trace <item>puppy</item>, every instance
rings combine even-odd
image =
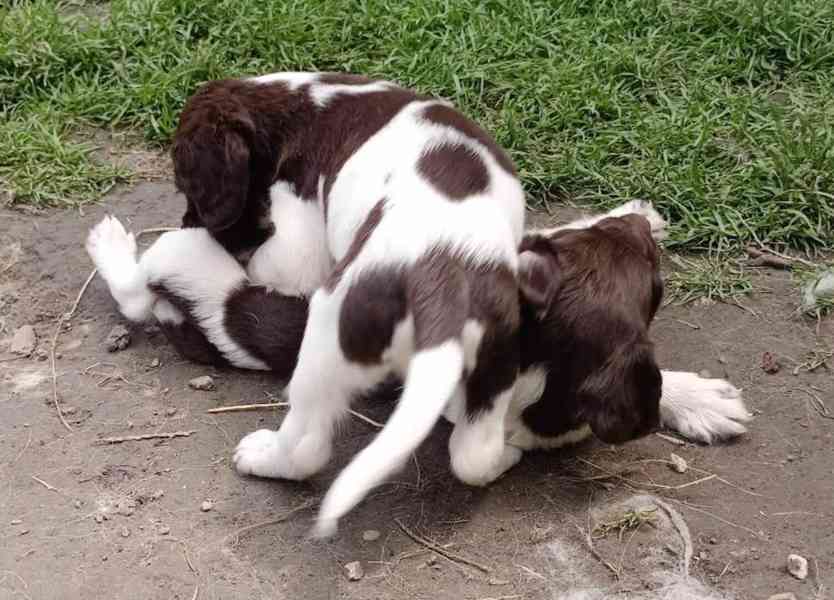
[[[332,533],[339,519],[407,458],[433,427],[453,395],[459,397],[467,417],[458,421],[450,438],[451,470],[464,482],[483,486],[520,459],[520,450],[504,444],[504,421],[519,367],[518,249],[524,226],[524,195],[511,161],[487,133],[443,101],[419,95],[391,83],[350,76],[309,73],[282,73],[248,80],[210,82],[189,100],[182,114],[173,149],[176,181],[188,200],[187,225],[202,225],[229,251],[240,251],[249,235],[259,240],[264,205],[269,205],[276,232],[254,252],[247,268],[252,283],[267,284],[277,293],[310,298],[308,320],[288,390],[290,409],[278,431],[260,430],[242,439],[233,458],[238,472],[266,477],[304,479],[318,472],[330,459],[334,427],[346,414],[352,399],[394,374],[404,379],[404,391],[384,430],[341,473],[321,504],[318,533]]]

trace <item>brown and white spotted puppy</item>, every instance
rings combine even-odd
[[[252,256],[247,268],[251,282],[268,284],[279,293],[310,297],[308,321],[288,391],[291,408],[278,431],[255,431],[240,442],[233,459],[239,472],[267,477],[304,479],[319,471],[330,460],[334,427],[345,415],[352,399],[395,373],[404,379],[404,393],[383,431],[342,471],[323,501],[318,524],[320,534],[334,531],[338,520],[409,456],[431,429],[454,394],[461,398],[467,418],[459,420],[450,438],[452,471],[464,482],[483,486],[519,460],[520,450],[504,444],[504,420],[519,367],[518,248],[524,225],[524,196],[510,160],[487,133],[443,101],[419,95],[388,82],[313,73],[283,73],[247,80],[210,82],[190,99],[181,117],[173,150],[177,185],[189,199],[188,225],[204,225],[229,251],[243,248],[238,230],[254,234],[268,204],[275,232]]]

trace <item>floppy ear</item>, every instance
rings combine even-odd
[[[177,186],[186,196],[188,201],[188,210],[184,219],[189,221],[189,225],[194,226],[198,223],[213,232],[221,231],[233,225],[241,216],[247,204],[250,178],[250,148],[242,134],[226,126],[209,123],[178,134],[173,146],[172,153]]]
[[[580,387],[578,393],[583,412],[596,436],[605,443],[622,443],[646,434],[659,425],[659,406],[662,389],[662,377],[654,358],[653,347],[650,342],[635,339],[617,349],[608,359],[602,368],[593,373]]]
[[[532,241],[528,239],[522,246],[522,250],[519,255],[519,267],[518,274],[519,286],[522,297],[537,308],[546,308],[551,302],[559,287],[559,270],[554,251],[548,242],[544,239]]]

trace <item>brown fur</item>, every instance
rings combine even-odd
[[[521,251],[534,253],[520,276],[527,286],[522,285],[522,370],[543,365],[548,373],[543,397],[523,412],[523,419],[531,430],[542,436],[557,436],[588,422],[597,436],[607,442],[618,443],[643,435],[658,425],[661,378],[647,331],[662,298],[662,282],[659,271],[657,250],[646,219],[635,215],[605,219],[589,229],[559,231],[548,237],[530,234],[522,242]],[[536,272],[530,276],[531,264]]]
[[[462,144],[441,144],[425,152],[418,160],[417,169],[420,174],[439,191],[450,199],[458,200],[486,191],[489,184],[489,175],[486,166],[477,154]]]

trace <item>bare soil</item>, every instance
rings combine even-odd
[[[653,329],[663,368],[711,372],[744,388],[749,408],[757,414],[749,433],[733,444],[708,447],[674,444],[655,435],[617,448],[593,442],[572,450],[527,455],[521,464],[489,489],[472,489],[456,482],[448,469],[448,426],[441,423],[404,471],[374,493],[344,520],[337,539],[317,543],[306,538],[314,511],[308,508],[270,525],[293,508],[322,495],[338,470],[375,432],[371,426],[352,418],[341,433],[335,463],[312,481],[300,484],[239,477],[230,466],[231,451],[242,435],[259,427],[277,425],[282,413],[254,412],[211,415],[204,411],[220,405],[268,401],[281,385],[265,374],[208,369],[182,361],[157,331],[131,325],[132,345],[117,353],[106,352],[104,341],[113,326],[123,323],[101,279],[94,280],[57,344],[57,396],[72,433],[61,425],[53,405],[49,349],[57,318],[71,305],[92,267],[81,245],[88,229],[109,210],[134,229],[177,225],[184,203],[169,183],[146,182],[112,194],[101,206],[33,215],[0,210],[0,598],[65,599],[405,599],[523,599],[637,597],[652,585],[646,560],[675,550],[658,545],[655,523],[593,539],[596,556],[589,551],[584,535],[607,509],[641,491],[663,498],[685,518],[693,540],[692,574],[716,593],[754,599],[791,591],[799,599],[828,598],[834,588],[834,438],[834,420],[822,417],[811,402],[815,394],[834,411],[834,379],[826,367],[791,373],[812,351],[831,349],[834,329],[831,318],[818,325],[792,316],[798,296],[788,273],[763,269],[755,277],[757,292],[740,307],[722,304],[664,308]],[[31,323],[39,334],[37,355],[16,359],[5,351],[16,327]],[[486,566],[488,573],[428,552],[403,533],[395,521],[452,552]],[[100,438],[193,430],[189,437],[100,445]],[[800,582],[785,572],[787,554],[796,552],[810,560],[810,576]],[[391,404],[379,400],[360,403],[357,408],[372,418],[384,421]],[[653,459],[668,459],[671,451],[683,457],[691,468],[681,475]],[[188,380],[209,373],[218,386],[211,392],[190,390]],[[365,577],[349,583],[342,567],[350,561],[361,561]],[[774,375],[761,369],[762,353],[773,352],[783,367]],[[377,540],[362,539],[368,529],[381,533]],[[680,488],[712,473],[714,478]]]

